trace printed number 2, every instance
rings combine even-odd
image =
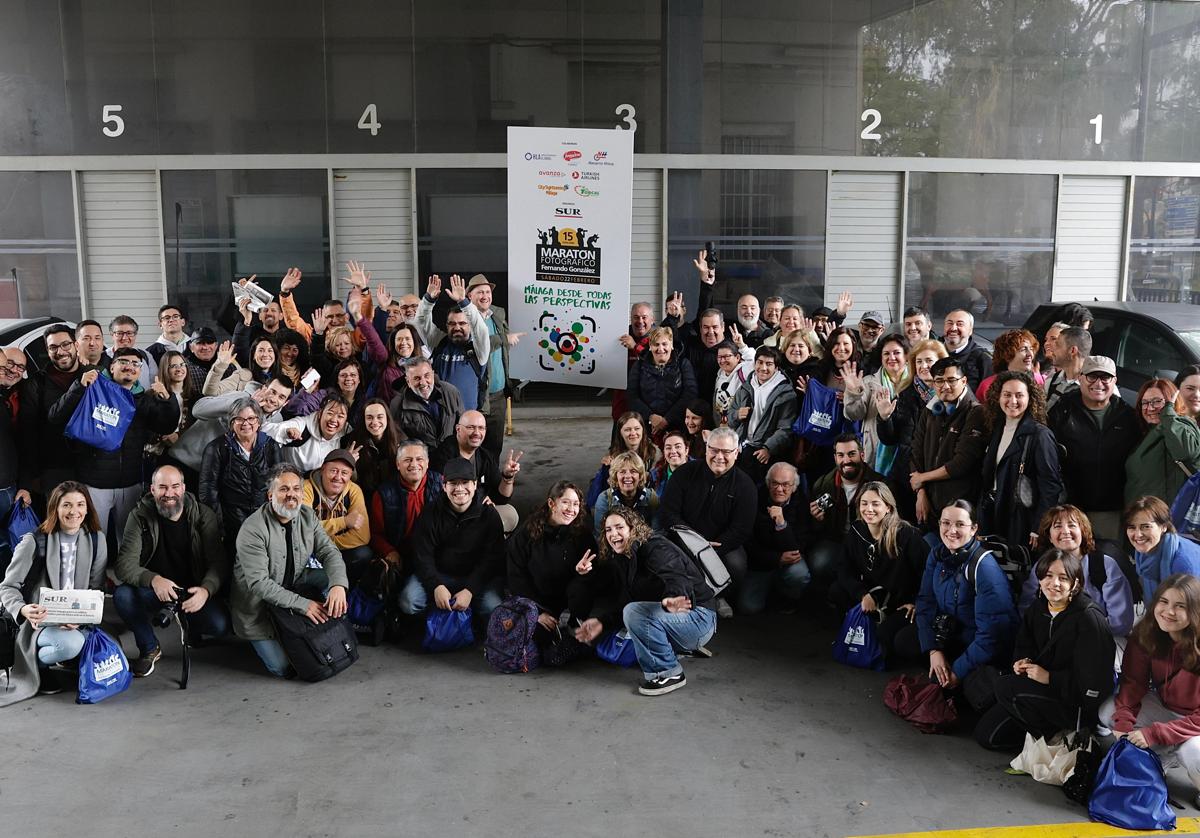
[[[125,129],[125,124],[123,118],[117,114],[124,108],[120,105],[102,105],[102,121],[104,124],[102,131],[104,135],[111,138],[115,138],[121,136]]]
[[[378,122],[376,104],[372,103],[366,107],[360,118],[356,126],[360,129],[369,130],[372,136],[377,136],[382,124]]]
[[[1103,114],[1097,114],[1093,119],[1089,120],[1089,124],[1095,126],[1094,135],[1094,144],[1101,144],[1102,140],[1103,120]]]
[[[619,116],[623,117],[622,123],[614,127],[619,130],[628,130],[637,131],[636,110],[634,106],[626,103],[618,106],[614,112]]]
[[[881,112],[875,109],[871,108],[863,111],[860,117],[861,121],[873,120],[863,128],[860,134],[860,139],[877,141],[881,140],[881,136],[876,130],[881,123]]]

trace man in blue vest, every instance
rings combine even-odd
[[[461,392],[464,409],[486,411],[489,399],[489,362],[491,351],[491,341],[487,325],[478,308],[471,303],[466,294],[466,282],[456,274],[451,277],[448,295],[455,305],[447,314],[445,331],[439,330],[433,321],[434,305],[441,291],[441,278],[436,275],[431,276],[417,313],[417,325],[433,348],[431,361],[438,379],[453,384]]]

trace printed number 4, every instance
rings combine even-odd
[[[622,123],[613,127],[619,130],[637,131],[636,110],[632,104],[621,104],[615,109],[614,113],[623,117]]]
[[[125,124],[123,118],[117,114],[124,108],[120,105],[102,105],[102,121],[104,124],[102,131],[104,135],[111,138],[115,138],[121,136],[125,129]]]
[[[377,112],[375,103],[371,103],[366,107],[357,124],[358,129],[369,130],[372,136],[377,136],[382,124],[378,122]]]

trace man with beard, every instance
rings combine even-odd
[[[970,312],[957,308],[947,314],[944,321],[944,331],[942,339],[951,358],[966,377],[969,390],[974,394],[982,380],[992,373],[992,359],[990,354],[973,340],[974,317]]]
[[[442,288],[440,276],[435,275],[430,278],[417,315],[418,327],[434,347],[431,358],[434,371],[440,380],[448,382],[458,388],[465,409],[486,412],[489,404],[489,360],[491,349],[491,339],[487,325],[479,310],[467,297],[465,280],[455,274],[450,279],[449,297],[456,305],[447,313],[445,333],[437,328],[433,321],[433,309]]]
[[[762,345],[763,341],[774,333],[774,329],[759,319],[760,310],[758,298],[751,294],[745,294],[739,298],[737,305],[737,319],[746,345],[755,349]]]
[[[303,614],[315,625],[341,617],[346,613],[346,597],[349,585],[341,553],[326,533],[312,508],[303,504],[303,476],[297,467],[285,463],[274,467],[268,474],[268,501],[245,521],[237,537],[231,602],[234,632],[250,643],[271,674],[286,678],[292,670],[271,621],[268,606],[273,605]]]
[[[868,375],[877,373],[882,366],[880,341],[888,318],[881,311],[873,310],[864,313],[860,318],[857,330],[863,354],[862,372]]]
[[[33,473],[33,488],[46,495],[61,482],[75,478],[75,467],[70,447],[63,444],[62,430],[48,421],[49,410],[81,376],[90,367],[79,358],[75,331],[62,322],[47,327],[44,332],[44,340],[50,362],[45,369],[35,376],[27,390],[30,397],[23,407],[36,422],[36,441],[30,452],[37,460]],[[103,346],[101,334],[97,326],[96,331],[102,351]]]
[[[127,519],[121,549],[114,564],[118,583],[113,600],[120,616],[133,633],[141,656],[130,665],[134,677],[148,677],[162,654],[151,620],[165,609],[177,609],[185,615],[189,631],[202,636],[223,636],[229,632],[229,619],[224,606],[215,596],[229,575],[229,564],[218,515],[187,492],[182,471],[166,464],[152,474],[150,492],[140,500]]]
[[[886,479],[867,465],[861,441],[852,433],[839,435],[834,444],[835,469],[814,481],[809,512],[815,524],[819,539],[806,556],[813,579],[823,588],[829,585],[836,574],[838,562],[842,559],[844,538],[850,527],[858,518],[858,500],[863,486],[872,481],[882,481]]]
[[[452,436],[457,423],[464,410],[461,393],[453,385],[437,379],[430,361],[424,358],[412,358],[404,363],[405,389],[393,398],[389,407],[404,437],[422,441],[430,451],[434,450],[446,439]]]
[[[649,302],[636,302],[631,307],[628,333],[620,336],[617,341],[627,350],[627,373],[648,346],[650,333],[654,325],[653,309]],[[612,416],[614,423],[629,409],[625,389],[612,389]],[[676,333],[675,338],[678,343],[679,337]]]
[[[783,297],[777,296],[769,296],[766,299],[762,309],[762,320],[772,331],[779,330],[780,316],[785,304]]]
[[[488,369],[488,386],[486,416],[488,428],[485,444],[496,457],[501,455],[507,402],[506,391],[510,368],[509,349],[516,346],[525,333],[510,331],[505,310],[493,303],[494,284],[482,274],[475,274],[467,284],[467,297],[483,318],[489,334],[490,353],[486,362]]]
[[[429,469],[429,451],[421,440],[409,439],[399,445],[396,455],[396,474],[379,485],[372,499],[370,517],[371,546],[377,556],[381,556],[393,567],[410,567],[412,538],[417,522],[426,506],[431,504],[442,494],[443,484],[441,475]]]

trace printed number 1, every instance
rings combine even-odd
[[[356,126],[360,129],[369,130],[372,136],[376,136],[381,128],[381,123],[378,122],[376,104],[372,103],[366,107],[360,118]]]
[[[1102,140],[1103,120],[1103,114],[1097,114],[1093,119],[1089,120],[1089,124],[1095,126],[1094,137],[1094,144],[1101,144]]]

